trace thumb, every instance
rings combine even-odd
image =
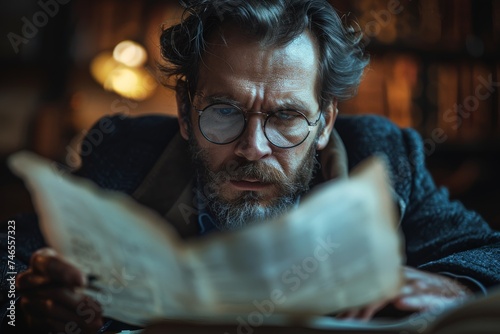
[[[30,267],[34,273],[46,277],[52,282],[61,284],[65,286],[84,286],[86,283],[86,276],[77,268],[54,250],[50,248],[44,248],[35,252],[30,259]]]

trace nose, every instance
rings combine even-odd
[[[264,120],[262,115],[254,114],[256,115],[249,115],[247,125],[245,131],[238,140],[235,150],[235,154],[248,160],[249,161],[256,161],[264,158],[272,154],[272,148],[270,143],[265,136],[263,124]]]

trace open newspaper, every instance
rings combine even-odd
[[[146,325],[160,319],[174,319],[184,321],[227,321],[236,323],[238,318],[251,322],[250,315],[303,317],[326,314],[362,305],[395,295],[400,287],[402,256],[402,246],[383,162],[376,158],[370,160],[347,180],[326,183],[313,191],[298,207],[279,219],[257,223],[236,232],[218,233],[201,238],[181,240],[170,224],[154,212],[124,194],[101,189],[88,180],[60,173],[51,162],[28,152],[20,152],[10,158],[9,165],[25,182],[31,193],[40,221],[41,229],[47,243],[94,280],[86,292],[102,304],[105,315],[134,325]]]

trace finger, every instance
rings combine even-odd
[[[414,283],[413,281],[411,282],[404,282],[406,283],[402,285],[399,291],[399,294],[397,298],[400,298],[406,296],[410,296],[414,295],[418,293],[417,287]]]
[[[36,267],[35,266],[35,260],[39,257],[56,257],[59,255],[58,254],[54,249],[46,247],[47,248],[43,248],[39,249],[33,253],[30,259],[30,268]]]
[[[354,319],[363,321],[367,321],[373,318],[374,315],[381,309],[386,306],[390,302],[387,300],[382,300],[384,301],[377,302],[367,306],[360,309],[355,309],[343,312],[336,317],[344,320],[349,320]]]
[[[368,321],[372,319],[375,314],[389,303],[389,302],[385,300],[380,302],[369,305],[361,310],[361,311],[358,318],[363,321]]]
[[[22,297],[20,301],[20,305],[25,314],[30,315],[33,320],[33,323],[44,323],[44,319],[51,319],[57,322],[67,323],[72,322],[82,328],[88,328],[99,329],[102,325],[102,315],[99,313],[94,313],[91,317],[89,312],[81,312],[81,310],[72,308],[68,308],[55,302],[51,299],[39,299],[41,298],[31,299],[27,297]]]
[[[336,320],[337,319],[345,319],[347,316],[347,312],[342,312],[335,315]]]
[[[455,305],[463,302],[465,300],[452,297],[446,297],[438,296],[432,294],[412,296],[402,298],[394,305],[402,310],[411,310],[420,312],[432,310],[441,310]]]
[[[408,266],[404,266],[403,268],[405,277],[408,279],[417,279],[422,278],[422,273],[421,271],[414,268]]]
[[[24,290],[28,290],[48,284],[50,282],[50,278],[48,277],[36,274],[30,269],[20,274],[16,278],[16,286],[19,292],[23,293]]]
[[[84,286],[86,283],[86,279],[82,272],[59,255],[52,249],[48,248],[40,249],[32,255],[30,262],[30,267],[33,272],[42,276],[46,276],[50,278],[52,282],[59,283],[68,286]]]
[[[427,310],[431,305],[433,303],[432,296],[420,294],[418,295],[414,295],[402,296],[398,298],[393,301],[393,305],[399,310],[408,311],[419,312]]]
[[[456,298],[465,297],[473,293],[469,289],[456,280],[451,279],[448,277],[432,273],[425,272],[406,267],[404,271],[405,283],[400,292],[401,295],[407,295],[423,293],[430,295],[434,295],[448,298]]]
[[[359,314],[360,310],[361,309],[351,309],[341,313],[336,316],[337,319],[345,320],[349,320],[357,318]]]
[[[346,150],[342,140],[335,129],[331,133],[329,141],[327,145],[321,152],[321,161],[323,177],[327,180],[338,178],[347,178],[348,174],[348,162]]]
[[[87,298],[83,293],[74,291],[68,288],[54,288],[48,288],[32,289],[22,294],[31,299],[36,299],[34,298],[43,299],[52,299],[57,303],[62,305],[68,308],[72,308],[74,309]]]

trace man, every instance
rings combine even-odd
[[[347,170],[374,153],[386,154],[391,169],[395,200],[399,207],[402,230],[406,239],[407,267],[403,268],[404,285],[397,298],[378,302],[356,310],[346,310],[338,317],[368,319],[388,304],[402,311],[417,312],[436,306],[452,304],[475,292],[484,293],[485,289],[500,282],[500,234],[492,231],[478,215],[463,208],[461,204],[448,201],[446,190],[437,190],[425,168],[421,141],[414,131],[399,129],[384,119],[376,117],[337,117],[337,101],[350,97],[355,92],[367,62],[355,34],[342,26],[340,18],[325,0],[212,1],[190,1],[183,23],[162,31],[161,40],[162,54],[169,63],[162,69],[168,77],[175,80],[178,108],[178,120],[162,117],[125,118],[118,116],[111,118],[113,131],[91,155],[83,158],[82,166],[76,174],[91,179],[101,186],[127,193],[169,218],[182,236],[187,238],[220,230],[239,229],[253,221],[280,215],[296,205],[312,185],[336,177],[345,177]],[[16,278],[20,294],[18,322],[24,326],[65,332],[69,323],[86,332],[94,332],[106,323],[97,304],[76,289],[86,284],[86,277],[51,249],[44,248],[32,254],[28,268]],[[19,258],[19,270],[24,270],[31,253],[45,244],[35,228],[33,232],[22,230],[17,233],[28,245]],[[198,206],[191,211],[179,211],[180,204],[192,203],[192,193]],[[82,304],[94,313],[82,315]],[[315,175],[317,154],[322,167]],[[34,223],[27,222],[21,229],[34,228]],[[192,154],[186,157],[187,146]]]

